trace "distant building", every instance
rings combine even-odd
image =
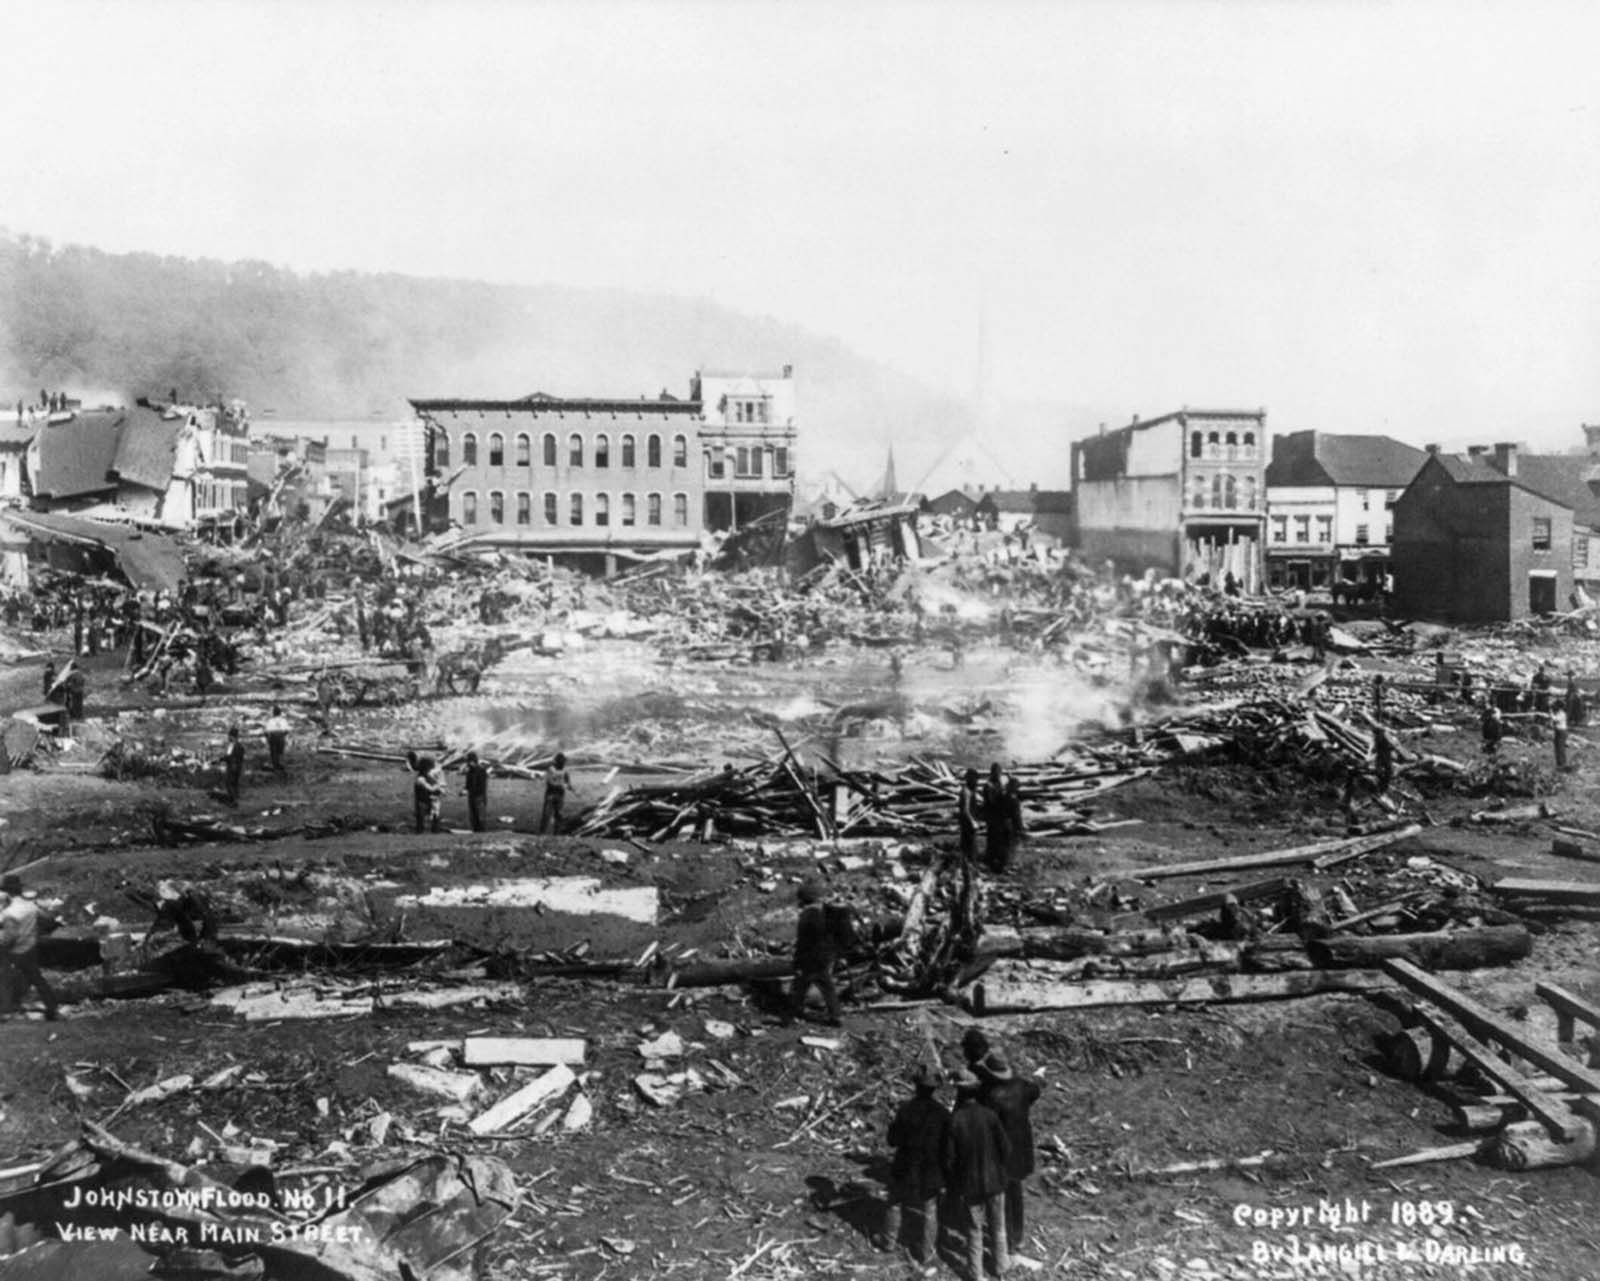
[[[1072,445],[1071,474],[1080,549],[1093,562],[1110,559],[1127,572],[1153,567],[1172,574],[1221,582],[1230,571],[1246,590],[1258,590],[1263,580],[1262,552],[1265,529],[1265,464],[1268,444],[1264,410],[1185,410],[1080,440]]]
[[[959,488],[953,488],[924,501],[924,511],[932,516],[948,517],[960,520],[968,520],[973,516],[978,504],[978,497]]]
[[[256,419],[256,431],[292,443],[289,450],[297,459],[307,460],[305,445],[316,444],[327,452],[310,460],[316,473],[306,483],[322,497],[338,494],[349,503],[352,517],[368,521],[382,520],[391,503],[425,491],[428,474],[425,429],[418,419],[290,419],[265,414]]]
[[[1009,533],[1024,527],[1065,540],[1073,534],[1073,496],[1070,490],[1041,490],[1036,485],[1026,490],[990,490],[981,494],[974,504],[973,514],[991,528]]]
[[[1591,596],[1600,591],[1600,428],[1587,428],[1590,455],[1529,455],[1508,442],[1454,456],[1431,449],[1420,470],[1395,504],[1392,558],[1397,608],[1408,615],[1474,623],[1507,621],[1570,609],[1575,587],[1582,586]]]
[[[431,472],[448,492],[450,519],[479,544],[530,555],[554,556],[587,568],[612,572],[621,561],[697,549],[705,532],[735,530],[764,516],[786,516],[793,502],[796,424],[792,367],[777,375],[695,374],[689,399],[565,399],[538,393],[519,400],[412,399],[411,403],[432,439]]]
[[[1336,582],[1379,584],[1389,570],[1394,504],[1428,456],[1423,451],[1383,435],[1346,435],[1303,430],[1274,437],[1267,472],[1267,581],[1272,588],[1324,589]]]

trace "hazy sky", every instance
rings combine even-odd
[[[0,224],[62,242],[279,263],[694,293],[831,334],[936,386],[966,394],[976,382],[979,302],[985,298],[995,391],[1151,415],[1184,404],[1267,405],[1274,429],[1388,430],[1417,441],[1512,437],[1562,445],[1600,414],[1600,76],[1600,5],[1444,3],[806,3],[357,3],[12,3],[5,44],[13,78],[0,134]]]

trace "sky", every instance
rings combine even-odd
[[[13,84],[0,137],[0,225],[57,242],[192,256],[694,295],[832,335],[944,392],[1085,406],[1124,418],[1189,406],[1267,407],[1272,430],[1386,431],[1417,443],[1509,439],[1562,448],[1600,414],[1600,81],[1600,5],[1068,0],[574,3],[485,0],[299,3],[6,1]]]

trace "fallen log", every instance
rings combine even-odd
[[[1334,839],[1286,849],[1219,859],[1144,867],[1120,874],[1125,879],[1150,880],[1181,876],[1202,875],[1272,866],[1310,863],[1321,870],[1419,834],[1422,830],[1421,825],[1409,825],[1388,832],[1367,836]]]
[[[716,986],[760,980],[782,979],[794,974],[792,959],[787,957],[754,957],[711,960],[673,969],[667,983],[674,988]]]
[[[1504,878],[1492,886],[1493,891],[1502,896],[1521,899],[1534,899],[1549,903],[1600,906],[1600,883],[1519,878]]]
[[[971,988],[970,1003],[974,1013],[982,1015],[1115,1005],[1200,1004],[1292,998],[1326,992],[1372,992],[1389,986],[1382,975],[1356,970],[1337,971],[1297,971],[1269,974],[1230,974],[1159,981],[1091,980],[1068,982],[1032,979],[1010,973],[986,975]]]
[[[1401,958],[1430,969],[1465,970],[1505,964],[1527,957],[1531,950],[1532,936],[1524,926],[1486,926],[1422,933],[1362,936],[1336,935],[1307,941],[1307,950],[1317,965],[1330,968],[1374,968],[1381,959]]]
[[[466,1037],[462,1044],[462,1062],[467,1067],[504,1065],[548,1066],[581,1064],[585,1059],[586,1041],[575,1038],[482,1037]]]
[[[1374,1163],[1368,1167],[1372,1170],[1382,1170],[1475,1156],[1483,1149],[1483,1140],[1469,1140],[1424,1150],[1404,1156]]]
[[[1144,916],[1151,921],[1164,921],[1213,912],[1221,907],[1224,899],[1230,895],[1241,904],[1259,899],[1278,897],[1287,887],[1287,878],[1275,877],[1239,886],[1230,890],[1222,890],[1190,897],[1173,903],[1157,905],[1144,909]]]
[[[1552,840],[1551,853],[1555,856],[1584,861],[1600,863],[1600,852],[1589,848],[1575,840],[1558,837]]]
[[[1595,1127],[1589,1120],[1577,1117],[1575,1131],[1563,1139],[1552,1138],[1543,1125],[1536,1121],[1515,1122],[1503,1129],[1489,1147],[1491,1162],[1503,1170],[1516,1171],[1574,1165],[1584,1163],[1594,1156],[1596,1148]]]
[[[1461,1068],[1463,1060],[1447,1038],[1426,1027],[1418,1026],[1400,1030],[1390,1038],[1385,1047],[1385,1057],[1392,1072],[1400,1079],[1411,1083],[1434,1082],[1454,1076]]]

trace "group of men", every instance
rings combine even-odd
[[[223,797],[229,804],[237,805],[241,791],[245,758],[245,750],[239,727],[235,725],[230,727],[220,763],[223,769]],[[281,776],[287,776],[285,756],[291,726],[281,704],[274,703],[263,725],[263,731],[268,751],[270,770]]]
[[[887,1210],[876,1243],[881,1250],[903,1245],[913,1262],[932,1273],[935,1263],[941,1221],[954,1233],[969,1281],[982,1281],[987,1240],[994,1275],[1004,1275],[1025,1239],[1023,1182],[1035,1171],[1035,1147],[1030,1111],[1042,1092],[1036,1082],[1019,1077],[1003,1053],[976,1027],[962,1037],[963,1066],[951,1075],[930,1058],[918,1066],[912,1076],[914,1095],[899,1107],[886,1133],[892,1152]],[[938,1092],[946,1083],[954,1087],[953,1111],[939,1101]]]
[[[958,798],[957,818],[961,856],[964,862],[971,865],[978,857],[977,840],[978,824],[982,823],[985,833],[984,859],[988,870],[997,875],[1008,872],[1017,845],[1026,837],[1019,782],[1013,777],[1006,779],[998,763],[992,763],[986,780],[981,780],[975,767],[966,770]]]
[[[1575,674],[1569,670],[1566,674],[1565,689],[1557,690],[1547,664],[1541,662],[1524,690],[1515,686],[1492,686],[1486,691],[1480,716],[1480,729],[1485,756],[1495,757],[1507,732],[1505,703],[1515,709],[1509,714],[1523,719],[1530,725],[1533,738],[1541,738],[1545,728],[1550,729],[1555,766],[1559,771],[1566,772],[1571,768],[1569,756],[1570,729],[1588,723],[1587,703],[1578,687]],[[1470,686],[1466,686],[1463,697],[1469,696]]]
[[[413,812],[416,833],[443,832],[442,804],[446,786],[442,765],[430,755],[420,755],[413,750],[407,752],[406,765],[413,775]],[[565,754],[558,751],[544,771],[542,778],[544,791],[538,830],[540,834],[560,832],[566,798],[573,788]],[[485,831],[490,770],[474,749],[466,754],[463,771],[464,779],[463,793],[466,798],[470,831]]]

